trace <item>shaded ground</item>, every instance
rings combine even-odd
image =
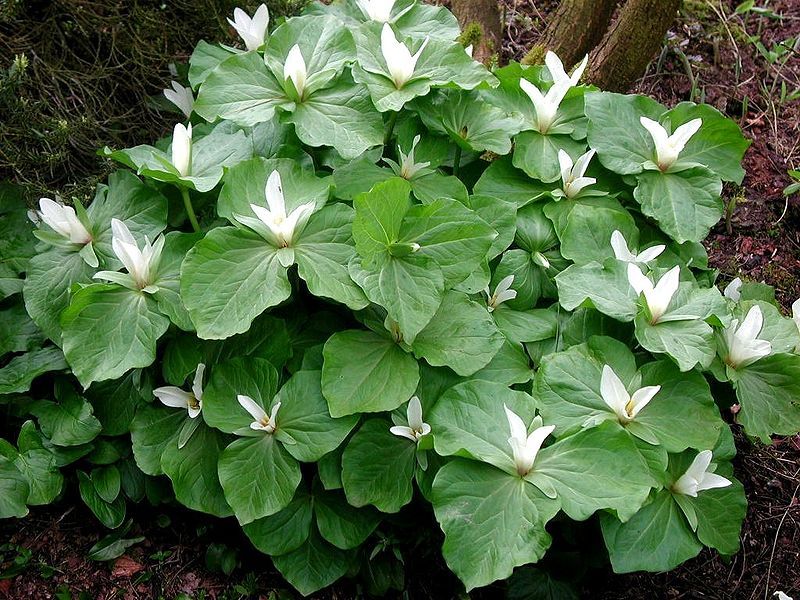
[[[757,2],[768,11],[735,14],[736,0],[685,0],[684,13],[671,31],[664,51],[635,88],[670,106],[687,99],[704,100],[739,122],[753,143],[745,158],[746,177],[741,186],[727,186],[724,195],[731,209],[730,218],[716,227],[707,241],[710,258],[726,280],[738,275],[775,285],[779,301],[786,307],[800,295],[800,198],[783,198],[782,191],[790,182],[786,171],[800,167],[800,102],[793,95],[800,87],[800,60],[791,38],[800,35],[800,1],[778,0]],[[0,521],[0,578],[0,598],[79,598],[82,590],[87,598],[194,598],[295,598],[272,569],[269,559],[256,554],[235,527],[211,523],[189,510],[168,509],[171,523],[166,524],[158,508],[134,514],[132,534],[146,537],[115,562],[97,563],[86,559],[87,550],[106,533],[79,503],[66,501],[55,507],[34,510],[29,518],[18,522]],[[583,595],[591,599],[691,598],[745,600],[768,598],[778,589],[800,597],[800,437],[776,441],[771,447],[755,446],[737,432],[736,476],[744,483],[749,502],[740,552],[727,563],[708,550],[672,573],[613,576],[607,572],[593,573]],[[530,41],[543,29],[554,0],[503,0],[508,33],[502,50],[505,58],[519,58]],[[427,564],[423,582],[414,583],[410,598],[449,597],[436,591],[457,588],[440,564]],[[210,543],[241,548],[236,560],[241,566],[230,576],[208,569],[205,556]],[[355,598],[360,591],[350,582],[315,597],[328,598]],[[140,129],[129,144],[150,141],[156,137],[151,129]],[[486,598],[499,597],[499,588],[482,592]],[[22,563],[19,575],[9,571],[15,562]],[[121,102],[132,106],[129,96]],[[161,82],[150,85],[156,92]]]

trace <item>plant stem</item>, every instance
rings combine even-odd
[[[456,146],[453,162],[453,176],[458,176],[460,165],[461,158],[462,154],[462,149],[460,146]]]
[[[396,111],[391,114],[386,132],[383,143],[385,147],[390,141],[393,133],[393,131],[399,115],[399,111]]]
[[[200,228],[192,205],[188,189],[184,187],[180,187],[185,209],[194,232],[200,232]]]

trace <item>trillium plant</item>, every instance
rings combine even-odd
[[[22,517],[30,506],[52,502],[72,481],[93,513],[112,529],[123,525],[127,502],[175,502],[238,525],[290,584],[306,595],[346,577],[357,577],[376,595],[404,585],[404,563],[420,551],[439,556],[468,591],[507,578],[543,576],[533,565],[570,547],[570,526],[602,544],[615,572],[670,570],[708,546],[725,555],[736,554],[747,501],[730,463],[735,453],[730,421],[761,442],[800,431],[800,304],[784,317],[767,285],[739,282],[720,293],[701,242],[723,215],[722,182],[741,183],[746,142],[738,127],[711,107],[684,102],[669,109],[646,97],[605,92],[581,83],[587,59],[566,66],[551,52],[542,66],[509,65],[489,70],[464,51],[456,18],[444,8],[409,0],[336,0],[270,26],[265,5],[251,15],[237,9],[231,19],[240,47],[200,43],[191,56],[187,81],[175,82],[164,93],[185,117],[155,145],[101,150],[120,165],[87,205],[42,199],[33,225],[19,199],[0,203],[0,400],[16,435],[0,443],[0,517]]]

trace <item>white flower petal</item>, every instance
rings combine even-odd
[[[198,401],[202,401],[203,391],[203,378],[205,370],[205,366],[203,363],[199,363],[196,369],[195,376],[193,381],[192,390],[195,397]]]
[[[245,395],[237,395],[237,399],[239,403],[250,415],[257,423],[265,419],[267,415],[264,409],[251,398]]]
[[[620,417],[627,418],[626,405],[631,399],[623,383],[609,365],[604,365],[602,370],[600,391],[603,401]]]
[[[415,395],[409,400],[407,408],[407,419],[409,426],[412,430],[421,430],[423,423],[422,406],[419,397]]]
[[[416,443],[417,442],[417,438],[413,429],[409,427],[405,426],[390,426],[390,432],[395,435],[406,438]]]
[[[615,258],[622,261],[631,262],[635,262],[636,257],[631,253],[623,234],[618,229],[612,232],[610,243],[615,255]],[[637,294],[642,292],[637,289]],[[630,280],[630,274],[629,276],[629,282]]]
[[[641,263],[645,263],[655,259],[656,258],[661,255],[666,248],[666,246],[662,244],[653,246],[644,250],[634,257],[634,261]]]
[[[160,400],[165,405],[169,407],[180,408],[188,408],[189,404],[189,401],[193,399],[192,394],[174,386],[165,386],[154,389],[153,392],[154,396]]]
[[[512,438],[522,441],[526,440],[527,436],[527,429],[521,418],[504,404],[504,408]]]

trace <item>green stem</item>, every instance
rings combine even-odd
[[[460,146],[456,146],[453,162],[453,175],[458,177],[459,172],[460,164],[462,153],[462,149]]]
[[[396,111],[391,114],[389,121],[387,130],[383,140],[384,147],[390,142],[393,132],[396,123],[399,115],[399,111]]]
[[[185,209],[194,232],[201,232],[200,227],[197,220],[191,201],[188,188],[181,187],[181,192]]]

